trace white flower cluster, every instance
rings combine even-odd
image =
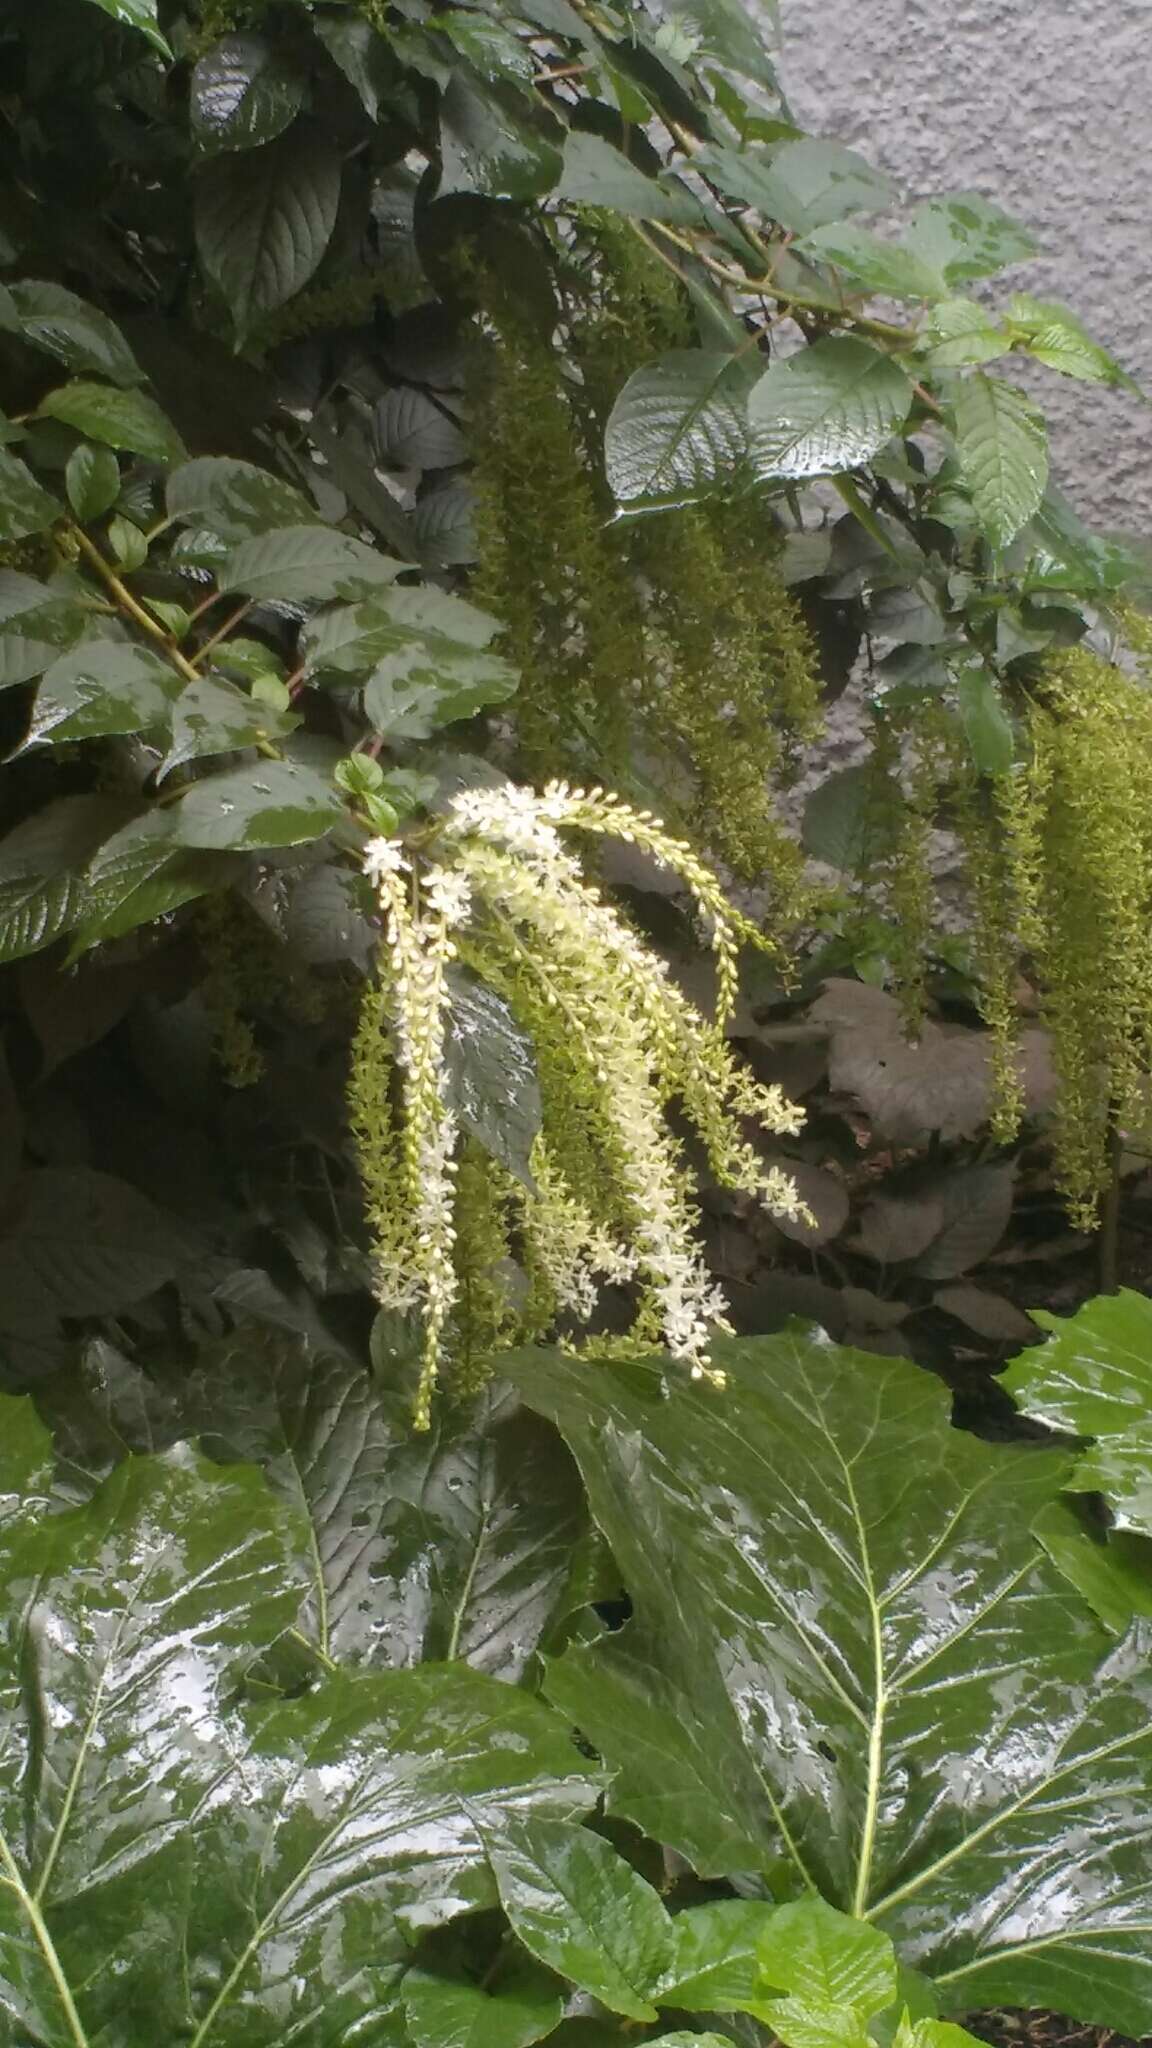
[[[380,1276],[390,1301],[414,1300],[424,1314],[425,1352],[418,1421],[424,1423],[456,1289],[453,1230],[455,1121],[445,1104],[446,965],[456,950],[453,931],[497,932],[536,1008],[556,1017],[572,1069],[587,1077],[597,1138],[630,1243],[619,1243],[566,1184],[545,1130],[535,1149],[536,1190],[519,1196],[525,1235],[559,1305],[587,1318],[603,1282],[637,1278],[669,1352],[689,1365],[693,1375],[719,1379],[707,1360],[712,1336],[724,1324],[722,1296],[710,1278],[692,1231],[691,1185],[666,1116],[671,1101],[679,1100],[704,1140],[719,1178],[760,1197],[776,1214],[803,1215],[794,1184],[741,1137],[738,1118],[749,1117],[771,1132],[795,1132],[803,1115],[776,1090],[760,1088],[734,1064],[721,1025],[734,997],[737,949],[746,929],[706,869],[653,819],[596,790],[585,792],[556,783],[540,794],[514,786],[468,790],[454,800],[436,843],[437,858],[414,873],[393,841],[373,840],[364,856],[385,916],[391,1006],[404,1092],[405,1195],[413,1220],[410,1270]],[[629,839],[681,873],[711,925],[719,979],[718,1022],[709,1026],[676,987],[663,964],[588,882],[559,835],[563,825]]]

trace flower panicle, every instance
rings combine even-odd
[[[370,841],[364,863],[378,893],[384,929],[381,963],[382,1003],[393,1032],[400,1094],[400,1162],[394,1202],[401,1220],[383,1231],[376,1220],[387,1205],[377,1187],[371,1210],[383,1251],[377,1277],[383,1302],[420,1308],[425,1350],[415,1420],[426,1427],[466,1260],[455,1239],[455,1220],[468,1211],[453,1197],[458,1132],[445,1058],[451,991],[448,968],[460,944],[469,963],[496,963],[498,993],[538,1048],[543,1126],[533,1148],[531,1179],[509,1190],[524,1264],[559,1314],[588,1321],[604,1285],[632,1285],[638,1294],[637,1332],[651,1333],[698,1378],[722,1381],[709,1359],[713,1336],[727,1329],[724,1298],[708,1272],[694,1230],[693,1187],[667,1113],[678,1102],[704,1141],[719,1179],[789,1218],[806,1215],[785,1168],[765,1161],[742,1127],[747,1120],[772,1136],[796,1133],[804,1116],[777,1088],[762,1088],[737,1061],[722,1029],[735,999],[737,951],[746,926],[704,864],[653,817],[600,790],[551,783],[540,793],[513,785],[465,791],[454,799],[430,852],[417,864],[395,841]],[[664,963],[589,881],[560,835],[563,828],[616,834],[680,873],[711,926],[719,983],[718,1016],[708,1022],[678,988]],[[361,1100],[357,1129],[372,1124]],[[567,1160],[576,1160],[577,1182],[567,1179]]]

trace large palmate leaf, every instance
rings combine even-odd
[[[818,342],[770,368],[753,388],[749,401],[753,461],[760,477],[788,479],[838,473],[868,460],[881,449],[905,420],[912,401],[912,385],[897,364],[868,344],[853,337],[836,337]]]
[[[614,1805],[706,1871],[780,1869],[892,1933],[905,1958],[930,1972],[953,2009],[996,2003],[1049,2004],[1140,2032],[1152,2017],[1152,1859],[1143,1818],[1152,1784],[1152,1677],[1140,1628],[1117,1643],[1057,1573],[1029,1530],[1033,1515],[1059,1491],[1065,1460],[1057,1452],[982,1444],[949,1428],[944,1391],[907,1362],[860,1355],[798,1333],[723,1347],[729,1383],[721,1394],[678,1381],[668,1390],[656,1365],[586,1367],[557,1356],[522,1356],[512,1367],[517,1384],[568,1436],[635,1607],[634,1619],[614,1637],[553,1663],[546,1688],[618,1770]]]
[[[680,350],[634,372],[616,400],[605,433],[605,466],[607,479],[617,498],[627,505],[673,506],[693,501],[733,476],[745,456],[748,436],[746,407],[750,376],[746,365],[733,355],[711,350]]]
[[[526,1694],[456,1666],[361,1678],[338,1674],[313,1691],[264,1708],[245,1706],[237,1686],[245,1663],[291,1624],[300,1595],[306,1531],[250,1466],[213,1467],[184,1448],[120,1464],[85,1506],[59,1514],[40,1511],[47,1444],[24,1403],[8,1402],[0,1413],[0,1567],[5,1616],[0,1644],[0,2009],[13,2036],[53,2048],[138,2048],[143,2038],[193,2041],[197,2048],[276,2048],[299,2032],[333,2047],[390,2003],[406,1950],[401,1923],[428,1924],[495,1900],[481,1839],[537,1812],[566,1818],[588,1807],[597,1786],[560,1720]]]
[[[298,1339],[245,1334],[227,1341],[194,1377],[186,1393],[186,1415],[218,1454],[253,1459],[267,1466],[275,1490],[298,1507],[312,1532],[310,1586],[302,1627],[324,1656],[346,1664],[401,1668],[437,1658],[464,1658],[476,1668],[513,1681],[521,1677],[549,1623],[565,1610],[589,1524],[577,1473],[562,1442],[505,1387],[488,1389],[468,1411],[439,1418],[430,1434],[414,1438],[407,1396],[379,1391],[357,1362],[337,1356],[317,1357]]]

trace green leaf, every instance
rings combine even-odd
[[[437,633],[414,634],[399,628],[400,646],[378,663],[364,688],[364,713],[371,726],[390,740],[421,739],[459,720],[470,718],[486,707],[507,701],[517,689],[518,672],[500,657],[460,645]]]
[[[427,469],[456,466],[466,458],[467,448],[463,435],[453,416],[426,394],[414,387],[402,386],[387,391],[377,404],[373,416],[373,439],[377,461],[385,467]]]
[[[499,622],[462,599],[427,588],[396,587],[364,602],[327,611],[310,620],[301,637],[300,650],[309,673],[364,678],[382,664],[407,655],[411,649],[423,643],[446,655],[449,646],[473,652],[485,648],[499,629]]]
[[[1048,471],[1047,435],[1043,417],[1018,389],[977,372],[963,382],[956,396],[954,411],[956,442],[962,477],[983,530],[994,547],[1004,548],[1035,513],[1043,497]]]
[[[1039,1309],[1031,1311],[1033,1322],[1051,1333],[1046,1342],[1023,1351],[1007,1368],[1000,1382],[1024,1413],[1049,1427],[1083,1437],[1111,1437],[1145,1423],[1152,1412],[1152,1301],[1127,1288],[1092,1299],[1071,1317],[1061,1318]]]
[[[930,199],[917,208],[904,238],[907,248],[938,272],[949,287],[959,286],[1036,255],[1038,247],[1028,231],[994,203],[971,191]]]
[[[224,155],[209,163],[198,178],[195,201],[195,232],[201,263],[223,296],[238,334],[246,335],[256,319],[282,305],[302,289],[317,268],[331,239],[340,198],[341,170],[339,157],[320,130],[298,123],[271,142],[238,158]]]
[[[434,1976],[421,1970],[410,1970],[403,1979],[402,1994],[407,2030],[414,2048],[524,2048],[550,2034],[561,2020],[565,1992],[554,1976],[532,1965],[521,1965],[514,1975],[503,1976],[492,1993],[471,1984]]]
[[[38,415],[59,420],[91,439],[114,448],[125,449],[165,464],[180,460],[185,452],[175,428],[152,398],[139,391],[119,389],[94,382],[76,380],[58,388],[41,401]]]
[[[775,1987],[810,2003],[843,2006],[866,2018],[890,2004],[897,1994],[896,1964],[891,1940],[876,1928],[838,1912],[820,1898],[807,1898],[781,1907],[767,1920],[759,1944],[759,1958],[765,1977]]]
[[[498,1833],[509,1815],[573,1813],[595,1797],[595,1778],[577,1759],[564,1725],[527,1695],[455,1666],[358,1679],[334,1674],[320,1688],[263,1709],[241,1705],[240,1673],[294,1621],[303,1531],[250,1467],[215,1468],[183,1449],[122,1463],[83,1508],[7,1524],[0,1554],[8,1627],[0,1652],[0,1697],[7,1726],[0,1776],[0,2007],[40,2040],[67,2048],[121,2037],[126,2014],[147,2013],[150,2034],[221,2048],[275,2048],[286,2024],[343,2041],[391,2004],[407,1948],[398,1915],[429,1925],[493,1901],[478,1828]],[[10,1494],[36,1483],[40,1437],[15,1424],[0,1437],[0,1489]],[[196,1958],[196,1969],[172,1968],[174,1956]]]
[[[352,600],[367,596],[392,582],[407,565],[385,555],[337,529],[319,525],[305,525],[259,534],[239,544],[217,578],[221,590],[243,590],[253,597],[323,602],[336,598]]]
[[[84,524],[99,518],[115,503],[120,491],[120,473],[117,459],[112,449],[83,442],[72,451],[65,468],[65,487],[69,502],[77,518]]]
[[[189,93],[190,125],[194,139],[204,151],[243,151],[270,142],[288,126],[302,106],[306,82],[283,46],[253,32],[227,35],[199,57],[192,71]]]
[[[891,814],[886,812],[876,770],[866,763],[835,771],[815,788],[805,803],[800,840],[805,851],[813,858],[846,873],[860,873],[890,849],[892,842]]]
[[[1096,1516],[1086,1525],[1078,1502],[1063,1498],[1044,1507],[1033,1521],[1033,1531],[1056,1566],[1084,1598],[1110,1630],[1121,1635],[1136,1617],[1152,1620],[1152,1541],[1142,1536],[1100,1529]]]
[[[715,1347],[729,1380],[721,1395],[678,1377],[667,1383],[661,1363],[587,1367],[556,1354],[521,1354],[506,1363],[529,1400],[558,1422],[580,1462],[595,1517],[612,1548],[635,1610],[626,1629],[550,1664],[546,1689],[617,1772],[609,1803],[655,1837],[680,1849],[703,1875],[734,1868],[767,1873],[785,1855],[798,1882],[879,1926],[911,1965],[929,1972],[954,2011],[1010,2004],[1087,2012],[1094,2021],[1138,2032],[1152,1992],[1152,1847],[1134,1818],[1152,1782],[1152,1700],[1142,1626],[1116,1644],[1041,1552],[1029,1524],[1062,1485],[1064,1458],[1033,1447],[984,1444],[950,1427],[948,1395],[907,1360],[867,1356],[791,1333]],[[1092,1842],[1091,1885],[1081,1884],[1085,1842]]]
[[[369,118],[375,123],[379,118],[381,106],[391,96],[396,84],[395,64],[387,41],[369,21],[346,12],[312,16],[312,29],[359,96]]]
[[[530,1165],[532,1148],[542,1124],[542,1103],[533,1045],[500,995],[463,966],[449,966],[446,976],[450,997],[445,1046],[446,1096],[463,1129],[526,1187],[535,1187]]]
[[[925,360],[932,369],[958,368],[994,359],[1008,352],[1011,339],[982,306],[968,299],[944,299],[935,306],[922,332]]]
[[[697,501],[719,485],[730,484],[746,456],[748,441],[747,403],[750,379],[746,363],[728,353],[706,350],[679,350],[633,372],[614,404],[605,432],[605,469],[609,486],[620,501],[631,506],[674,506]]]
[[[61,649],[72,644],[91,621],[80,605],[73,591],[64,594],[58,589],[12,570],[0,570],[0,689],[27,681],[47,668]]]
[[[633,218],[659,220],[690,226],[700,225],[700,205],[680,183],[662,184],[636,167],[624,153],[596,134],[571,129],[564,143],[563,163],[556,187],[556,197],[576,205],[606,208]]]
[[[1012,727],[994,676],[978,656],[971,656],[955,664],[954,672],[961,720],[975,767],[982,774],[1001,776],[1010,773],[1015,751]]]
[[[4,448],[0,448],[0,544],[8,544],[45,531],[63,512],[62,504],[41,486],[25,463]]]
[[[329,781],[312,769],[288,760],[272,760],[224,771],[196,782],[171,810],[174,838],[183,846],[220,850],[246,850],[297,844],[317,838],[332,828],[343,809]]]
[[[469,565],[476,561],[478,548],[475,520],[475,500],[471,485],[461,481],[451,481],[419,498],[411,516],[411,535],[422,567],[429,573]]]
[[[516,1936],[536,1958],[614,2010],[636,2020],[653,2021],[658,2016],[649,1996],[672,1960],[672,1923],[658,1895],[603,1837],[562,1820],[539,1819],[508,1823],[498,1836],[485,1834],[484,1841],[502,1905]]]
[[[904,422],[913,400],[910,380],[891,359],[855,337],[826,338],[770,368],[753,388],[749,402],[753,461],[761,478],[795,478],[832,474],[858,466],[879,451]]]
[[[1138,388],[1134,381],[1110,353],[1094,341],[1074,314],[1060,303],[1041,301],[1024,294],[1015,294],[1010,301],[1007,316],[1011,328],[1023,337],[1028,353],[1048,366],[1077,380]]]
[[[548,1627],[566,1609],[574,1555],[587,1537],[588,1516],[578,1475],[560,1439],[505,1386],[490,1385],[471,1405],[437,1415],[427,1436],[413,1437],[409,1397],[377,1387],[358,1360],[315,1353],[297,1337],[246,1331],[222,1342],[193,1375],[186,1389],[187,1430],[203,1434],[214,1456],[258,1462],[267,1468],[272,1485],[311,1530],[309,1587],[300,1625],[323,1654],[347,1666],[403,1668],[436,1658],[464,1659],[475,1668],[513,1683],[523,1678]]]
[[[164,721],[182,680],[170,664],[150,649],[128,642],[104,640],[87,642],[58,658],[47,670],[39,686],[24,747],[50,738],[53,744],[105,735],[145,730]]]
[[[68,370],[107,378],[117,385],[131,386],[143,382],[143,374],[117,325],[108,316],[57,283],[43,281],[17,281],[8,286],[8,302],[13,318],[0,312],[0,326],[19,333],[27,343],[52,357]]]
[[[798,1998],[769,2002],[764,2008],[770,2027],[786,2048],[870,2048],[871,2037],[858,2014],[851,2007]]]
[[[835,141],[808,137],[786,142],[770,152],[753,149],[740,152],[712,144],[695,153],[692,166],[708,177],[729,197],[742,201],[795,235],[806,236],[819,227],[858,212],[880,212],[892,205],[895,195],[891,181],[855,151]]]
[[[773,1909],[762,1901],[723,1899],[676,1913],[673,1919],[673,1950],[670,1965],[652,1991],[653,2002],[685,2011],[759,2011],[770,1994],[771,1980],[766,1977],[760,1962],[759,1945],[766,1932]]]
[[[156,0],[90,0],[90,4],[94,4],[119,24],[140,31],[165,60],[172,61],[172,52],[158,26]]]
[[[121,823],[124,809],[104,797],[71,796],[54,799],[0,841],[0,961],[11,960],[47,947],[79,918],[85,903],[85,871],[98,846]]]
[[[756,82],[771,94],[777,90],[776,74],[758,23],[740,0],[668,0],[666,12],[684,27],[695,43],[697,52]],[[771,0],[766,12],[773,23],[778,20],[778,9]]]
[[[863,228],[850,225],[827,225],[807,234],[799,246],[802,253],[841,269],[867,291],[915,301],[937,299],[949,290],[946,280],[929,263],[902,244]]]
[[[531,199],[553,188],[561,174],[563,129],[541,103],[532,101],[519,88],[469,75],[461,68],[452,70],[440,101],[440,139],[441,171],[438,198],[456,192],[479,193],[489,198]]]
[[[232,866],[224,855],[192,852],[180,846],[174,836],[174,822],[169,808],[160,805],[138,813],[97,847],[85,867],[71,923],[75,929],[69,963],[98,941],[114,939],[233,879]]]
[[[166,493],[168,517],[186,524],[204,526],[227,541],[237,542],[278,529],[303,526],[312,529],[316,509],[295,489],[280,478],[252,464],[226,457],[201,457],[180,466],[168,477]]]
[[[242,749],[292,731],[300,721],[290,711],[277,709],[211,674],[183,686],[175,702],[166,709],[170,740],[156,775],[161,778],[176,766],[191,759]]]

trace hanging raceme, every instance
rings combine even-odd
[[[639,1292],[638,1331],[646,1345],[658,1340],[697,1377],[719,1379],[708,1362],[711,1336],[724,1326],[724,1305],[692,1236],[692,1181],[667,1116],[675,1102],[703,1142],[718,1180],[760,1199],[773,1214],[804,1215],[793,1182],[744,1135],[743,1119],[771,1135],[795,1134],[803,1114],[774,1087],[761,1087],[735,1062],[723,1033],[735,999],[738,948],[761,937],[728,903],[710,871],[651,816],[601,792],[552,783],[540,794],[518,786],[469,790],[456,797],[423,856],[381,838],[368,846],[364,865],[378,892],[384,927],[379,977],[367,996],[353,1060],[351,1104],[377,1252],[377,1293],[383,1307],[420,1313],[424,1358],[415,1412],[418,1426],[427,1427],[433,1390],[445,1364],[453,1370],[473,1306],[460,1300],[476,1270],[475,1248],[460,1240],[478,1200],[450,1107],[444,1053],[449,994],[445,970],[458,952],[485,973],[538,1043],[544,1113],[528,1188],[499,1183],[508,1205],[483,1204],[489,1244],[513,1222],[530,1288],[529,1324],[539,1330],[558,1312],[588,1319],[602,1284],[635,1281]],[[674,870],[689,889],[708,932],[717,972],[716,1019],[707,1021],[678,990],[666,967],[587,880],[560,831],[620,837]],[[493,1345],[519,1319],[488,1302],[484,1312]],[[476,1345],[469,1339],[463,1373],[475,1385]],[[394,1048],[398,1086],[393,1086],[387,1040]]]
[[[591,771],[628,784],[638,766],[666,791],[681,791],[683,819],[726,865],[750,880],[773,876],[782,895],[796,890],[800,859],[775,815],[774,788],[787,764],[788,747],[816,730],[819,690],[815,649],[801,612],[778,572],[782,535],[764,502],[722,500],[619,522],[601,467],[604,430],[614,399],[639,357],[689,343],[693,331],[682,288],[634,237],[596,213],[580,221],[572,258],[580,284],[563,310],[563,350],[491,279],[468,274],[482,300],[487,337],[472,430],[480,555],[474,594],[506,622],[504,648],[520,669],[518,754],[525,773]]]

